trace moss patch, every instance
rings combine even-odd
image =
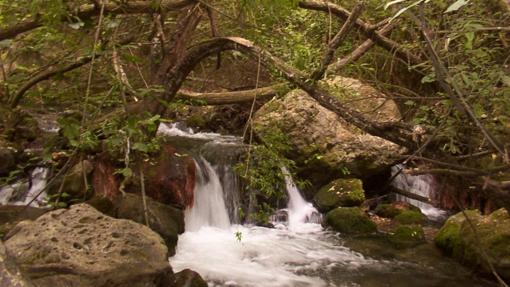
[[[403,210],[401,213],[394,217],[395,221],[401,224],[419,224],[423,223],[426,219],[425,215],[422,214],[421,211],[411,210]]]
[[[425,243],[425,236],[424,231],[422,227],[418,225],[401,225],[391,234],[389,235],[389,239],[392,244],[397,248],[402,248],[413,247],[420,244]]]
[[[365,196],[361,180],[357,179],[338,179],[323,187],[314,195],[314,202],[320,212],[327,212],[337,207],[351,207],[360,205],[365,201]]]
[[[377,228],[375,224],[369,218],[360,208],[356,207],[339,207],[331,211],[326,214],[325,223],[336,231],[347,234],[367,234],[371,233],[376,232]]]

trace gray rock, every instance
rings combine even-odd
[[[168,253],[167,248],[160,236],[148,228],[132,221],[108,217],[87,204],[73,205],[69,210],[61,209],[47,213],[34,221],[25,221],[21,222],[7,234],[5,244],[7,254],[11,255],[23,274],[29,278],[36,286],[49,287],[72,287],[76,286],[85,287],[120,286],[141,287],[172,286],[174,280],[172,271],[168,261]]]
[[[258,136],[264,141],[270,141],[272,133],[278,129],[288,136],[288,140],[293,149],[289,156],[301,163],[305,163],[309,168],[301,174],[315,183],[322,185],[340,176],[364,178],[392,165],[397,157],[406,151],[401,147],[381,138],[370,135],[347,123],[332,112],[323,107],[302,90],[294,90],[282,98],[271,101],[265,105],[255,114],[254,127]],[[400,120],[401,116],[395,103],[369,85],[364,84],[357,80],[349,78],[337,77],[322,83],[342,102],[373,120],[383,122]]]

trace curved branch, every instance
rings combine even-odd
[[[252,102],[255,97],[258,100],[264,101],[272,98],[278,94],[289,90],[289,86],[286,84],[278,84],[272,86],[250,90],[226,92],[204,93],[198,93],[181,89],[177,94],[177,98],[199,102],[199,105],[202,101],[206,105],[216,105],[235,104]]]
[[[168,10],[176,10],[196,2],[196,0],[162,0],[159,5],[154,5],[152,1],[131,1],[120,4],[112,2],[106,3],[104,13],[112,15],[123,14],[137,14],[156,13],[159,9]],[[13,38],[20,34],[40,27],[44,25],[44,24],[38,16],[33,19],[18,23],[5,29],[0,29],[0,41],[7,39]],[[83,20],[87,19],[99,14],[99,9],[93,4],[86,4],[79,7],[77,11],[73,15]],[[65,21],[69,17],[64,17],[61,21]]]
[[[321,105],[337,114],[340,117],[355,126],[372,135],[386,139],[399,145],[411,148],[415,147],[412,137],[411,131],[401,123],[382,123],[374,122],[366,118],[360,113],[345,106],[340,102],[325,89],[314,83],[310,83],[304,73],[287,64],[280,59],[272,55],[268,52],[255,45],[250,41],[242,38],[232,37],[226,37],[224,38],[216,38],[197,45],[189,49],[186,55],[167,75],[167,79],[164,85],[165,91],[163,94],[149,100],[139,107],[132,110],[135,113],[140,107],[145,111],[149,111],[153,114],[163,114],[167,107],[160,102],[167,103],[172,101],[188,75],[200,61],[209,56],[214,55],[221,51],[236,50],[256,59],[261,58],[264,65],[274,67],[281,71],[284,77],[292,84],[304,90]]]

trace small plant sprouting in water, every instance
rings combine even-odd
[[[238,242],[241,242],[242,240],[242,232],[240,231],[236,231],[235,233],[235,237]]]

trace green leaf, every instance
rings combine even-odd
[[[448,13],[453,12],[458,10],[469,3],[469,0],[457,0],[457,1],[453,3],[453,4],[449,6],[445,12],[446,13]]]
[[[468,32],[463,35],[467,38],[466,39],[465,48],[469,50],[473,49],[473,44],[475,36],[475,33],[473,32]]]

